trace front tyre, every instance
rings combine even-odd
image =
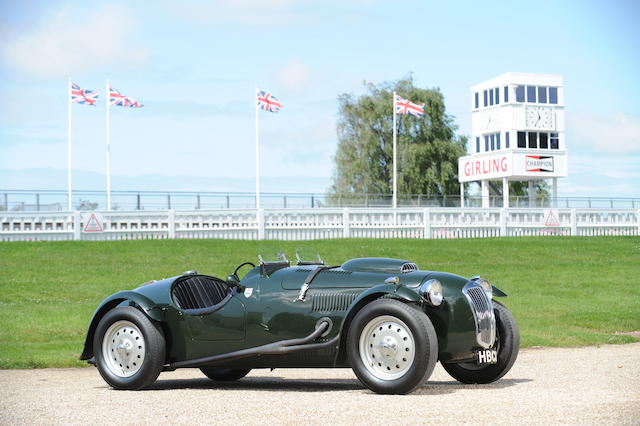
[[[470,384],[484,384],[493,382],[504,376],[512,367],[518,355],[520,341],[519,330],[514,317],[508,309],[503,305],[493,300],[494,313],[496,318],[497,332],[498,358],[496,364],[479,364],[475,362],[443,364],[444,369],[455,379],[463,383]]]
[[[153,384],[162,370],[165,359],[165,339],[161,327],[139,310],[133,307],[117,307],[106,313],[99,323],[94,334],[93,345],[97,368],[105,381],[115,389],[124,390],[134,390],[148,387]]]
[[[432,373],[437,361],[438,351],[438,343],[435,330],[428,316],[422,311],[400,301],[391,299],[379,299],[368,304],[356,315],[349,329],[347,339],[347,351],[349,360],[355,374],[362,383],[374,392],[384,394],[407,394],[425,382]]]
[[[218,381],[235,381],[240,379],[246,376],[252,369],[234,369],[230,368],[208,367],[203,367],[199,369],[211,380]]]

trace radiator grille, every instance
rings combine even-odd
[[[476,327],[477,340],[478,344],[485,348],[491,347],[494,343],[496,331],[496,325],[492,302],[483,289],[477,283],[473,282],[463,288],[463,292],[466,296],[472,309]]]
[[[224,281],[213,277],[201,276],[192,276],[181,280],[173,286],[172,295],[173,299],[177,306],[182,309],[200,309],[213,306],[221,302],[229,293],[230,289]]]
[[[332,293],[324,293],[314,294],[312,298],[312,312],[326,312],[345,311],[358,295],[358,293],[340,293],[334,292]]]

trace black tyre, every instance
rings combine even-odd
[[[493,300],[494,312],[496,317],[497,333],[498,357],[496,364],[489,364],[483,365],[472,362],[453,364],[454,363],[443,364],[444,369],[455,379],[463,383],[472,384],[484,384],[493,382],[504,376],[512,367],[518,355],[520,341],[519,330],[514,317],[508,309],[503,305]]]
[[[373,392],[385,394],[407,394],[425,382],[433,371],[438,358],[438,344],[436,332],[428,316],[420,310],[397,300],[389,299],[379,299],[365,306],[354,318],[349,329],[347,339],[347,351],[350,364],[359,380]]]
[[[229,368],[209,367],[203,367],[199,369],[210,379],[216,381],[235,381],[240,379],[246,376],[252,369],[233,369]]]
[[[103,379],[113,388],[123,390],[134,390],[148,387],[155,382],[164,365],[166,348],[164,335],[160,326],[135,307],[117,307],[106,313],[99,323],[94,335],[93,349],[96,361],[96,365]]]

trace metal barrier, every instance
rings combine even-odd
[[[246,209],[255,208],[255,193],[242,192],[130,191],[112,191],[112,211],[154,211],[171,210],[182,211],[224,209]],[[392,204],[391,194],[337,194],[315,193],[262,193],[260,199],[262,208],[279,209],[333,208],[390,208]],[[530,200],[528,196],[511,196],[509,202],[510,208],[548,208],[552,207],[567,208],[618,208],[631,209],[640,208],[640,198],[606,197],[559,197],[555,199],[542,196]],[[42,212],[64,211],[67,207],[67,192],[58,190],[41,191],[19,190],[0,190],[0,211],[29,212],[35,211]],[[434,207],[462,207],[459,194],[454,195],[434,196],[421,194],[398,194],[398,206],[407,208]],[[106,209],[106,191],[74,191],[72,202],[74,209],[84,211],[100,211]],[[464,202],[464,208],[482,208],[482,196],[466,196]],[[490,196],[487,201],[489,206],[497,208],[503,207],[503,196]]]
[[[536,209],[384,208],[373,209],[357,208],[329,209],[310,209],[233,209],[143,212],[139,211],[117,212],[76,212],[32,213],[0,212],[0,241],[108,240],[149,239],[197,239],[208,238],[258,240],[303,240],[358,237],[365,238],[432,238],[436,239],[550,235],[569,236],[640,235],[640,209]]]

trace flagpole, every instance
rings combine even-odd
[[[72,165],[72,156],[71,152],[72,146],[71,140],[72,136],[71,107],[71,102],[72,80],[69,76],[68,87],[68,147],[67,157],[68,167],[67,179],[68,191],[68,197],[67,210],[72,212],[72,171],[71,173]]]
[[[105,90],[106,98],[106,151],[107,185],[107,211],[111,211],[111,175],[110,152],[110,118],[109,114],[110,106],[110,89],[109,78],[106,81],[106,92]]]
[[[397,149],[397,128],[396,121],[397,123],[396,112],[396,93],[394,90],[393,95],[393,184],[392,205],[394,209],[397,207],[397,167],[396,163]]]
[[[258,93],[258,87],[256,84],[255,89],[254,97],[255,111],[255,138],[256,146],[255,144],[256,154],[256,209],[260,209],[260,160],[259,137],[259,111],[257,99]]]

